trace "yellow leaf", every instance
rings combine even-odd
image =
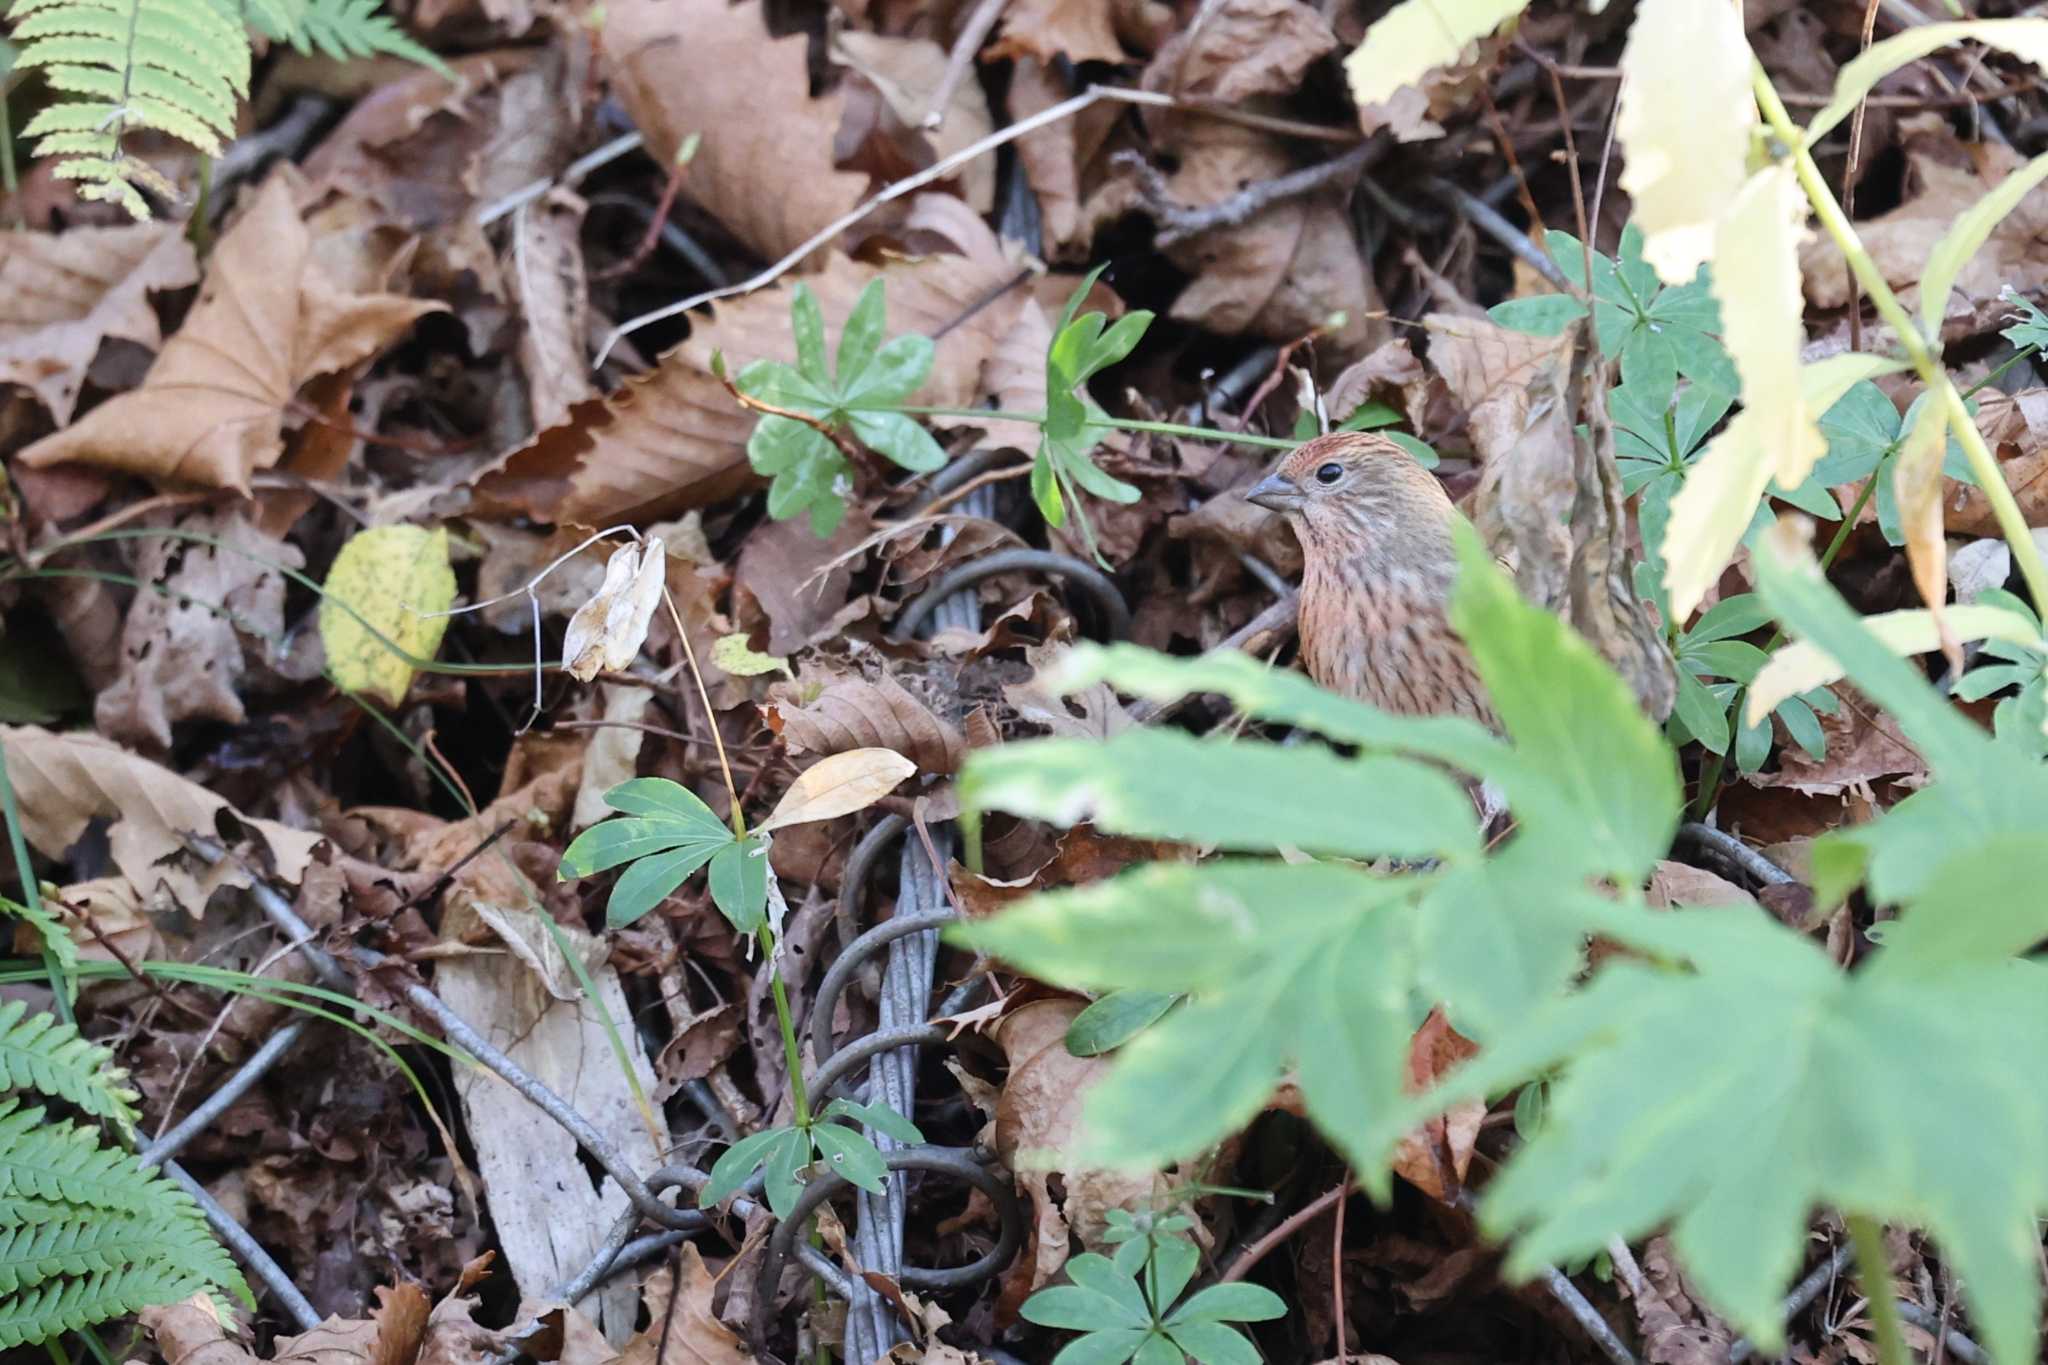
[[[1930,344],[1939,347],[1940,328],[1946,312],[1948,296],[1961,270],[1989,238],[1995,228],[2044,177],[2048,177],[2048,155],[2040,156],[2020,168],[1953,220],[1948,230],[1930,251],[1923,273],[1921,289],[1921,329]]]
[[[1783,647],[1772,656],[1752,682],[1745,712],[1745,724],[1755,724],[1786,699],[1839,680],[1844,672],[1835,660],[1810,642],[1801,641]],[[1985,605],[1965,605],[1949,608],[1947,624],[1959,641],[1971,641],[1994,638],[2037,647],[2042,643],[2028,619],[2008,609]],[[1908,656],[1934,650],[1940,643],[1941,628],[1930,611],[1910,608],[1862,618],[1862,623],[1893,655]]]
[[[1802,483],[1826,448],[1814,418],[1825,408],[1810,408],[1801,391],[1800,356],[1804,341],[1802,289],[1797,247],[1805,234],[1806,201],[1789,161],[1764,169],[1744,183],[1716,230],[1712,290],[1721,307],[1724,343],[1741,378],[1744,412],[1752,417],[1758,439],[1773,456],[1770,470],[1786,489]]]
[[[662,540],[651,537],[643,542],[625,544],[611,554],[599,591],[573,615],[564,632],[563,669],[582,681],[590,681],[600,671],[620,672],[630,667],[639,654],[664,587],[667,559]]]
[[[1488,35],[1526,8],[1527,0],[1403,0],[1369,28],[1362,43],[1344,62],[1355,104],[1364,109],[1383,102],[1403,86],[1413,84],[1432,69],[1456,61],[1467,44]]]
[[[1959,645],[1949,631],[1943,615],[1947,591],[1947,552],[1941,496],[1941,473],[1948,428],[1948,411],[1940,393],[1929,393],[1922,401],[1915,420],[1902,445],[1893,473],[1895,494],[1910,569],[1952,668],[1960,672],[1963,663]]]
[[[902,780],[917,771],[914,762],[890,749],[862,748],[842,752],[822,760],[797,777],[769,817],[755,829],[763,834],[790,825],[831,819],[866,808],[893,790]]]
[[[1644,257],[1668,283],[1688,283],[1714,252],[1715,224],[1744,183],[1751,134],[1759,119],[1750,88],[1753,59],[1737,9],[1725,0],[1644,0],[1637,12],[1623,55],[1618,135],[1627,153],[1619,183],[1632,197],[1634,220],[1645,232]]]
[[[712,662],[723,671],[734,677],[749,677],[779,671],[795,680],[786,659],[754,650],[749,646],[747,636],[742,632],[719,637],[711,648]]]
[[[456,585],[449,559],[446,530],[396,525],[360,531],[343,546],[327,575],[318,626],[332,677],[346,691],[372,693],[394,707],[402,703],[415,670],[410,658],[431,660],[448,625],[445,613],[454,600]]]
[[[1772,454],[1753,409],[1744,409],[1710,442],[1674,499],[1662,549],[1666,564],[1666,587],[1676,619],[1688,617],[1732,556],[1752,518],[1772,475]],[[1860,352],[1831,357],[1798,370],[1803,400],[1812,411],[1823,412],[1860,380],[1904,368],[1903,362]]]
[[[2022,58],[2048,71],[2048,19],[2024,18],[1936,23],[1917,26],[1875,44],[1840,70],[1833,99],[1810,121],[1805,134],[1806,146],[1812,147],[1853,111],[1856,104],[1883,78],[1907,64],[1951,44],[1971,39]]]

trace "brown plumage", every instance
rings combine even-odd
[[[1285,514],[1300,541],[1306,561],[1298,613],[1302,655],[1309,674],[1322,686],[1390,712],[1409,715],[1461,714],[1498,730],[1498,721],[1465,646],[1450,628],[1446,612],[1458,569],[1451,531],[1459,515],[1439,481],[1392,441],[1370,433],[1335,433],[1309,441],[1288,454],[1269,475],[1246,492],[1249,501]]]

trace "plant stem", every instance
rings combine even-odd
[[[2048,568],[2004,476],[1937,354],[1897,298],[1840,207],[1807,147],[1803,131],[1794,123],[1760,62],[1753,68],[1752,85],[1764,117],[1781,141],[1792,150],[1794,171],[1822,225],[1844,255],[1853,274],[1885,322],[1892,328],[1912,365],[1935,399],[1948,409],[1949,421],[2036,603],[2048,602]]]
[[[730,802],[730,822],[737,839],[746,839],[747,831],[740,796],[733,778],[727,754],[698,664],[686,629],[667,589],[664,584],[662,599],[677,633],[702,705]],[[769,966],[773,971],[773,955],[771,942]],[[779,976],[776,983],[779,992]]]
[[[0,748],[0,820],[4,820],[9,845],[22,886],[23,903],[32,911],[42,912],[39,886],[34,876],[18,812],[15,794],[7,768],[4,748]],[[55,953],[44,943],[41,956],[53,995],[53,1009],[60,1022],[74,1022],[70,999],[70,983],[66,981]],[[43,920],[37,920],[39,938]]]
[[[770,976],[771,988],[784,1048],[787,1073],[794,1109],[796,1126],[807,1129],[812,1121],[807,1092],[802,1072],[800,1050],[794,1028],[786,987],[776,959],[777,941],[773,929],[764,923],[757,932]]]
[[[1880,1365],[1909,1365],[1910,1360],[1894,1295],[1881,1228],[1873,1219],[1861,1215],[1847,1217],[1845,1221],[1854,1250],[1858,1277],[1867,1300],[1875,1330]]]
[[[1291,451],[1301,443],[1294,440],[1170,423],[1111,417],[1091,418],[1091,424],[1122,430],[1181,436],[1211,441]],[[1018,422],[1042,427],[1046,421],[1045,413],[1022,413],[999,410],[947,408],[906,405],[877,410],[895,411],[917,416],[958,418]]]

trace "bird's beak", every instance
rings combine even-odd
[[[1269,474],[1247,490],[1244,495],[1251,503],[1276,512],[1286,513],[1299,508],[1303,501],[1302,492],[1295,483],[1277,474]]]

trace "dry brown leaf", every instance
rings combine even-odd
[[[1143,86],[1185,97],[1201,97],[1232,105],[1256,96],[1293,94],[1310,66],[1337,47],[1336,35],[1318,10],[1298,0],[1226,0],[1202,6],[1189,26],[1168,40],[1144,73]]]
[[[650,1325],[627,1342],[620,1355],[620,1365],[751,1365],[754,1359],[731,1330],[725,1327],[712,1309],[718,1281],[705,1265],[695,1244],[683,1243],[680,1260],[681,1286],[676,1288],[676,1277],[665,1267],[649,1275],[642,1290]]]
[[[853,206],[868,187],[866,175],[837,171],[833,159],[845,102],[838,92],[811,99],[806,36],[768,37],[758,0],[732,5],[723,0],[613,0],[606,7],[600,50],[634,125],[645,133],[649,151],[665,167],[688,136],[702,139],[688,171],[689,194],[761,258],[778,259]]]
[[[637,727],[654,695],[651,688],[607,683],[598,688],[603,700],[603,720],[609,723],[595,730],[585,752],[569,828],[580,829],[609,817],[613,812],[604,804],[603,795],[614,786],[635,776],[639,754],[647,732]]]
[[[1085,255],[1093,235],[1095,215],[1082,216],[1083,188],[1092,190],[1102,177],[1102,157],[1126,112],[1106,100],[1021,137],[1016,144],[1026,178],[1040,204],[1049,257],[1069,262]],[[1072,93],[1043,60],[1021,55],[1014,64],[1007,100],[1012,121],[1020,121],[1062,102]]]
[[[165,481],[249,491],[249,475],[277,463],[286,413],[305,382],[375,355],[426,313],[445,310],[443,305],[384,293],[353,294],[338,289],[312,260],[312,239],[294,204],[293,177],[275,173],[216,246],[201,293],[180,331],[166,343],[141,387],[107,400],[70,426],[24,449],[19,458],[33,468],[74,460]]]
[[[2023,164],[2023,158],[2009,146],[1990,139],[1963,144],[1940,114],[1925,114],[1900,123],[1908,192],[1905,201],[1889,212],[1856,225],[1860,239],[1908,311],[1918,316],[1919,284],[1930,252],[1960,211],[1972,205]],[[2006,285],[2031,296],[2048,286],[2048,257],[2038,246],[2048,234],[2048,185],[2030,191],[1996,226],[1988,240],[1961,269],[1947,303],[1945,332],[1975,331],[2007,309],[1997,296]],[[1849,279],[1839,250],[1826,234],[1818,234],[1799,252],[1806,297],[1821,307],[1841,307],[1848,301]]]
[[[0,727],[0,742],[15,789],[27,841],[50,858],[61,858],[95,818],[113,822],[107,832],[111,862],[147,900],[163,886],[186,912],[199,916],[213,885],[247,885],[247,876],[231,858],[212,870],[204,884],[172,859],[184,853],[183,834],[218,838],[221,816],[231,816],[256,832],[270,851],[276,877],[297,885],[322,836],[269,821],[245,817],[214,793],[95,734],[56,734],[38,727]]]
[[[1476,1139],[1487,1108],[1482,1100],[1465,1100],[1400,1139],[1393,1161],[1395,1172],[1433,1198],[1449,1201],[1463,1187]],[[1451,1070],[1477,1053],[1478,1048],[1451,1028],[1440,1006],[1434,1007],[1412,1039],[1405,1082],[1411,1093],[1425,1090]]]
[[[1030,1290],[1044,1286],[1066,1262],[1070,1238],[1078,1235],[1084,1247],[1098,1245],[1112,1207],[1135,1212],[1160,1188],[1155,1175],[1071,1167],[1047,1170],[1042,1159],[1074,1149],[1086,1093],[1112,1062],[1108,1057],[1076,1058],[1067,1051],[1064,1033],[1085,1002],[1063,998],[1030,1002],[1004,1017],[991,1032],[1010,1064],[996,1110],[993,1145],[1033,1204],[1035,1261],[1030,1270]],[[1054,1197],[1054,1178],[1064,1187],[1064,1200]]]
[[[187,719],[209,719],[239,726],[246,715],[237,689],[245,670],[243,628],[253,649],[261,649],[283,637],[286,579],[261,559],[295,569],[303,566],[303,553],[293,544],[260,536],[240,511],[203,512],[182,520],[179,529],[215,537],[247,553],[169,538],[141,540],[134,577],[153,590],[137,592],[123,627],[120,676],[96,697],[95,720],[101,732],[112,739],[166,751],[172,743],[172,726]]]
[[[161,956],[163,942],[153,920],[148,917],[135,889],[124,877],[100,877],[64,886],[56,892],[54,899],[71,912],[60,916],[83,960],[113,962],[124,956],[130,963]],[[32,930],[25,920],[19,924],[17,937]]]
[[[743,450],[756,419],[737,405],[709,370],[713,351],[722,351],[732,372],[757,359],[796,360],[787,289],[777,287],[726,302],[652,370],[609,398],[576,405],[567,422],[542,433],[477,486],[484,511],[530,515],[549,522],[599,525],[664,516],[729,497],[754,479]],[[974,255],[934,255],[885,267],[888,332],[939,335],[933,370],[916,401],[937,406],[968,406],[979,396],[982,365],[1023,300],[1015,296],[977,309],[1018,271],[984,226]],[[824,314],[828,336],[837,334],[860,292],[877,273],[872,268],[835,255],[822,272],[806,279]]]
[[[1467,318],[1448,313],[1431,313],[1422,320],[1429,335],[1428,363],[1443,379],[1453,399],[1469,414],[1468,427],[1474,450],[1487,462],[1509,455],[1527,427],[1532,394],[1546,372],[1554,370],[1567,339],[1536,337],[1508,330],[1484,318]]]
[[[1125,42],[1141,51],[1148,51],[1162,39],[1173,21],[1169,7],[1148,0],[1012,0],[1006,7],[999,40],[983,52],[982,61],[992,62],[1008,58],[1031,58],[1048,63],[1062,56],[1075,63],[1090,61],[1121,63],[1129,60]]]
[[[1646,900],[1651,907],[1660,909],[1693,906],[1755,905],[1755,898],[1742,888],[1709,871],[1671,860],[1660,860],[1654,868],[1646,890]]]
[[[873,526],[865,514],[855,509],[828,540],[820,540],[800,518],[756,529],[741,549],[734,577],[734,616],[751,632],[764,615],[768,626],[766,654],[785,658],[810,645],[840,636],[848,625],[871,611],[866,597],[849,600],[853,573],[864,561],[855,551],[870,535]]]
[[[770,725],[778,731],[792,753],[832,754],[859,747],[878,747],[901,753],[925,773],[948,774],[957,771],[966,749],[959,732],[890,677],[872,681],[849,679],[831,684],[814,699],[800,706],[786,699],[765,707]],[[793,697],[797,689],[781,684],[775,691],[783,697]]]
[[[1871,782],[1886,777],[1914,786],[1930,775],[1928,765],[1894,721],[1846,684],[1835,687],[1841,703],[1834,712],[1817,714],[1826,742],[1826,756],[1816,761],[1791,744],[1780,747],[1777,770],[1747,775],[1745,781],[1763,788],[1787,788],[1806,795],[1837,796],[1854,791],[1867,791]]]
[[[608,559],[604,579],[596,594],[574,613],[565,630],[562,648],[563,670],[582,681],[591,681],[599,671],[624,672],[638,658],[664,587],[667,562],[665,547],[658,537],[621,545]]]
[[[936,130],[924,130],[923,119],[948,67],[948,50],[926,37],[897,37],[844,28],[833,36],[833,56],[870,84],[896,120],[894,142],[910,145],[917,170],[972,145],[993,132],[993,119],[978,81],[958,81]],[[990,211],[995,199],[995,161],[979,156],[958,171],[965,202],[980,214]],[[914,154],[921,145],[924,155]]]
[[[1979,395],[1977,422],[2028,525],[2038,528],[2048,524],[2048,389],[2036,388],[2009,395],[1992,388]],[[1951,535],[1998,536],[2001,532],[1987,497],[1974,485],[1943,479],[1944,526]]]
[[[162,337],[149,294],[189,286],[198,280],[197,261],[180,223],[154,221],[119,227],[79,227],[59,235],[28,232],[0,232],[0,383],[18,383],[30,387],[59,427],[69,423],[82,384],[103,340],[118,337],[155,351]]]
[[[917,765],[910,759],[888,748],[866,747],[832,754],[809,767],[793,781],[769,816],[756,827],[757,832],[764,833],[788,826],[827,820],[861,811],[890,793],[898,785],[917,771]]]
[[[583,202],[559,190],[513,214],[506,259],[501,263],[522,317],[519,351],[534,427],[538,431],[564,420],[571,406],[595,394],[586,357],[588,327],[588,291],[580,239],[584,213]]]

